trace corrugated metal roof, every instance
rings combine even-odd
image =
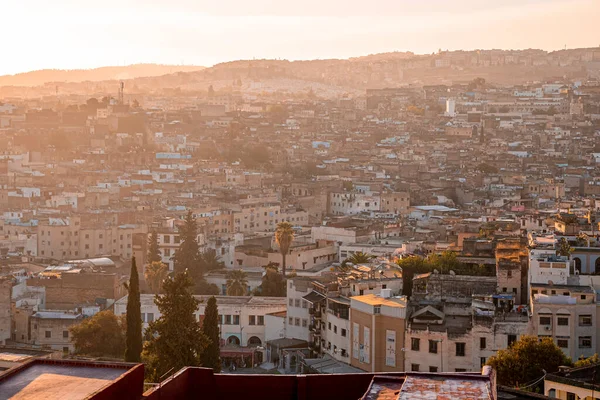
[[[407,376],[401,390],[398,400],[454,400],[458,399],[465,400],[492,400],[488,386],[489,381],[478,378],[462,375],[445,374],[431,375],[422,374],[424,375],[411,375]]]

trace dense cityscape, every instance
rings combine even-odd
[[[0,398],[92,398],[96,399],[231,398],[254,392],[255,398],[474,399],[596,399],[600,338],[600,47],[554,51],[530,50],[439,51],[429,55],[395,52],[343,60],[288,61],[254,60],[218,64],[210,68],[142,65],[103,71],[42,71],[0,78],[0,368]]]

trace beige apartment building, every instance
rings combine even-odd
[[[390,290],[384,289],[381,295],[372,294],[352,297],[350,311],[350,335],[351,351],[350,364],[355,367],[368,372],[393,372],[404,371],[404,355],[403,351],[407,301],[406,297],[390,297]]]
[[[582,286],[547,284],[531,284],[531,300],[533,331],[538,337],[551,337],[567,356],[574,360],[582,356],[587,358],[595,354],[597,347],[596,327],[597,319],[596,293],[591,286]]]
[[[66,218],[50,218],[48,222],[38,227],[38,256],[62,260],[92,258],[102,256],[119,256],[126,261],[133,256],[133,236],[138,233],[147,233],[147,225],[135,225],[89,226],[82,226],[79,217],[70,217]]]
[[[407,192],[381,192],[381,211],[387,212],[398,213],[406,212],[410,207],[410,194]]]
[[[34,344],[42,347],[60,351],[67,353],[74,351],[74,346],[71,340],[71,334],[68,329],[74,325],[80,323],[83,318],[82,314],[78,314],[70,312],[56,311],[39,311],[31,316],[30,320],[31,338]]]

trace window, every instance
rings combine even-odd
[[[67,331],[63,331],[63,338],[68,338],[69,336],[69,332]]]
[[[579,318],[579,326],[591,326],[592,324],[592,316],[590,315],[580,315]]]
[[[558,347],[563,348],[568,348],[568,339],[557,339],[557,343]]]
[[[592,347],[592,343],[591,336],[580,336],[579,339],[579,348],[590,348]]]
[[[307,326],[307,324],[308,320],[306,319],[302,319],[302,327],[306,328]]]
[[[557,320],[557,325],[560,326],[568,326],[569,324],[569,318],[567,317],[558,317]]]
[[[485,366],[487,361],[485,357],[481,357],[480,360],[480,366],[482,369],[484,365]]]
[[[300,299],[295,299],[295,307],[298,307],[299,309],[300,305]]]
[[[164,240],[163,240],[165,244],[170,244],[170,236],[168,235],[164,235]]]
[[[507,273],[507,278],[512,278],[512,270],[508,270]]]
[[[289,300],[289,306],[292,307],[293,307],[294,303],[293,304],[293,300],[291,297]]]
[[[429,353],[433,353],[437,354],[438,350],[438,341],[436,340],[429,340]]]
[[[542,325],[551,325],[551,317],[547,316],[540,316],[539,320],[539,324]]]
[[[232,322],[231,316],[232,315],[225,315],[225,325],[231,325],[231,320]]]
[[[414,351],[420,351],[420,338],[411,338],[411,350]]]
[[[249,318],[249,325],[256,325],[256,317],[254,315],[250,315]]]
[[[337,334],[337,326],[334,325],[333,327],[334,329],[333,328],[334,334]]]
[[[180,236],[174,236],[174,242],[175,244],[179,244],[180,242]]]
[[[429,368],[429,372],[434,373],[436,373],[438,371],[438,367],[436,366],[430,366]]]
[[[293,325],[293,317],[289,317],[289,321],[288,322],[290,326]]]
[[[419,366],[420,368],[419,364],[411,364],[411,371],[415,372],[419,372]]]
[[[240,323],[240,316],[238,315],[233,315],[233,325],[239,325]]]
[[[69,347],[63,347],[63,352],[65,353],[69,353]]]
[[[508,334],[507,337],[507,346],[509,347],[517,340],[517,336],[513,334]]]
[[[465,355],[465,350],[466,346],[465,343],[456,343],[456,356],[464,357]]]
[[[308,303],[307,301],[303,299],[302,302],[302,308],[306,309],[307,307],[308,309]]]
[[[51,332],[51,331],[46,330],[45,333],[45,338],[50,338],[52,337]]]
[[[480,340],[480,349],[486,349],[487,346],[486,339],[485,337],[481,337]]]
[[[264,315],[263,317],[262,315],[257,317],[257,325],[262,325],[260,326],[264,325]]]
[[[567,395],[566,400],[577,400],[577,398],[575,394],[570,392],[567,392]]]
[[[586,300],[587,296],[585,295],[581,295],[581,300]]]
[[[380,314],[381,312],[381,307],[379,306],[374,306],[374,314]]]
[[[141,313],[141,318],[142,322],[147,322],[145,316],[146,314],[145,313]]]
[[[342,328],[341,331],[341,335],[342,337],[346,337],[347,334],[346,329]]]

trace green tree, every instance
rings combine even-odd
[[[208,248],[205,252],[200,255],[200,262],[203,273],[209,272],[209,271],[222,269],[225,267],[224,264],[217,255],[216,250]]]
[[[290,248],[291,244],[294,239],[294,232],[292,224],[286,221],[283,221],[278,224],[275,234],[276,241],[279,246],[280,252],[282,256],[282,274],[285,278],[286,272],[286,258]]]
[[[595,355],[586,358],[582,356],[574,363],[574,367],[576,368],[594,365],[600,363],[600,359],[597,353],[593,354]]]
[[[260,288],[256,292],[257,295],[265,296],[270,297],[286,297],[286,286],[285,281],[282,275],[283,274],[279,274],[277,266],[273,264],[268,264],[270,265],[265,266],[265,273],[263,276]]]
[[[398,266],[402,269],[402,294],[409,298],[412,294],[413,286],[413,279],[415,274],[429,272],[430,268],[425,262],[423,258],[416,256],[411,256],[406,258],[400,259],[396,262]]]
[[[202,367],[212,368],[217,373],[221,371],[220,343],[219,320],[217,304],[215,297],[214,296],[209,298],[206,307],[202,327],[202,332],[208,340],[208,344],[202,355]]]
[[[356,252],[349,257],[344,261],[349,262],[355,265],[369,263],[374,259],[376,258],[375,256],[371,254],[365,253],[358,251],[360,252]]]
[[[133,256],[131,267],[129,283],[127,286],[128,292],[126,322],[126,338],[125,361],[130,362],[140,362],[142,349],[142,330],[141,307],[139,285],[139,278],[135,258]]]
[[[154,262],[161,262],[162,260],[161,254],[159,250],[158,235],[156,231],[153,231],[148,239],[148,244],[147,263],[150,264]]]
[[[217,286],[218,285],[208,283],[204,278],[200,281],[195,283],[194,288],[194,294],[201,295],[217,295],[221,294],[221,292]]]
[[[159,294],[162,287],[162,283],[168,274],[169,273],[167,265],[159,261],[154,261],[146,267],[144,273],[145,279],[152,293]]]
[[[227,295],[232,296],[243,296],[247,294],[247,289],[248,285],[246,273],[242,269],[230,271],[227,275],[226,288],[227,286]]]
[[[497,384],[516,387],[536,380],[540,378],[544,375],[544,371],[551,373],[557,372],[560,366],[572,366],[571,361],[554,342],[552,338],[546,337],[540,339],[535,336],[523,336],[508,349],[499,350],[496,355],[489,358],[487,364],[493,367],[497,372]]]
[[[159,378],[172,369],[175,372],[186,366],[201,366],[202,353],[208,344],[208,340],[202,332],[194,314],[198,309],[198,302],[192,294],[191,290],[194,284],[186,272],[167,277],[163,284],[163,294],[155,296],[154,301],[158,308],[161,317],[150,323],[145,333],[146,339],[143,358],[147,365],[147,376],[150,381],[157,382]]]
[[[566,238],[562,237],[559,242],[558,244],[558,248],[556,252],[557,255],[561,256],[570,257],[571,254],[573,250],[566,239]]]
[[[189,210],[184,223],[179,229],[180,238],[181,240],[180,245],[173,255],[174,267],[174,273],[181,273],[188,271],[189,276],[195,281],[202,279],[202,272],[200,266],[200,258],[199,245],[197,239],[197,223],[191,212]]]
[[[125,349],[125,330],[123,318],[117,317],[112,311],[106,310],[100,312],[89,318],[84,319],[82,322],[69,328],[71,339],[75,347],[75,352],[79,354],[100,357],[108,357],[121,358]]]

